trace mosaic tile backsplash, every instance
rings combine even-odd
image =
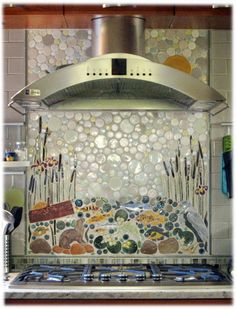
[[[142,111],[124,112],[107,111],[103,112],[56,112],[31,112],[28,116],[28,152],[32,164],[29,177],[28,192],[28,211],[27,254],[54,255],[63,256],[68,255],[91,256],[130,256],[199,255],[208,255],[208,226],[209,207],[208,198],[208,174],[209,146],[208,115],[204,113],[174,112],[146,112]]]
[[[45,29],[35,30],[27,30],[28,38],[28,82],[31,82],[47,74],[46,72],[53,72],[58,67],[68,64],[74,64],[85,61],[91,57],[91,29],[66,29],[62,30],[56,29]],[[170,65],[176,68],[181,69],[204,82],[208,82],[208,30],[178,29],[145,29],[145,57],[155,62]]]
[[[209,154],[208,139],[208,117],[205,113],[163,112],[48,112],[46,113],[30,113],[28,119],[28,149],[32,167],[29,175],[27,253],[42,255],[111,256],[150,256],[208,254],[208,158]],[[63,65],[82,62],[91,57],[91,29],[85,29],[45,29],[41,30],[28,30],[28,82],[35,80]],[[145,55],[148,59],[180,69],[207,83],[208,67],[208,31],[202,30],[145,29]]]

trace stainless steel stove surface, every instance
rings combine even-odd
[[[129,265],[73,265],[33,265],[29,267],[15,278],[9,286],[13,288],[43,288],[73,286],[146,286],[197,285],[229,285],[231,282],[228,276],[219,271],[217,267],[209,265],[189,265],[151,264]]]

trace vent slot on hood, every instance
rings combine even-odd
[[[57,92],[41,101],[46,105],[51,106],[72,98],[78,98],[78,105],[80,99],[94,99],[98,98],[102,100],[103,99],[135,99],[150,100],[148,99],[157,100],[167,100],[180,105],[184,108],[189,107],[194,103],[194,100],[189,97],[184,95],[179,92],[165,86],[146,81],[140,80],[129,79],[113,78],[115,79],[100,80],[96,80],[79,84],[78,85],[69,87]]]

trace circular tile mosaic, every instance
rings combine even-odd
[[[59,66],[66,64],[74,64],[85,61],[91,57],[91,29],[82,29],[78,30],[74,29],[63,30],[55,29],[48,29],[46,30],[28,30],[28,82],[31,82],[47,74],[46,72],[52,72]],[[168,29],[145,29],[145,57],[155,62],[161,63],[168,62],[168,58],[176,55],[185,57],[191,67],[191,74],[196,78],[207,83],[208,67],[208,34],[207,30],[192,30],[188,29],[184,30]],[[133,125],[132,120],[129,124]]]
[[[28,132],[28,138],[29,155],[32,162],[38,154],[39,143],[43,141],[43,137],[37,137],[37,124],[40,115],[42,119],[44,132],[48,127],[47,150],[47,156],[58,156],[61,152],[65,167],[65,172],[69,178],[73,164],[74,156],[76,156],[78,171],[82,172],[81,176],[77,178],[78,184],[85,181],[91,183],[89,187],[78,186],[76,194],[83,198],[88,197],[91,193],[114,198],[114,194],[122,196],[121,192],[126,188],[127,184],[132,186],[132,190],[141,195],[145,194],[150,190],[163,195],[167,194],[167,188],[164,180],[165,176],[165,171],[163,167],[163,161],[175,160],[178,147],[181,147],[181,159],[190,155],[190,136],[191,134],[195,157],[198,140],[200,141],[206,162],[208,158],[208,115],[203,113],[171,112],[141,112],[135,111],[127,113],[121,112],[100,112],[96,115],[92,112],[56,112],[29,113]],[[99,179],[101,187],[95,186],[95,192],[93,188],[93,183],[97,184]],[[137,198],[129,192],[128,197]]]

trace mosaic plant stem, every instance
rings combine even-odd
[[[172,178],[173,195],[173,197],[175,200],[176,202],[177,200],[177,190],[175,178],[175,174],[172,161],[170,158],[170,167]]]
[[[178,157],[176,154],[175,161],[175,171],[176,185],[177,195],[179,195],[177,198],[179,201],[180,199],[180,192],[181,190],[179,180],[179,167],[180,169]]]
[[[53,224],[54,230],[53,228],[54,232],[54,245],[56,245],[56,220],[53,220]]]
[[[202,218],[203,218],[203,197],[201,194],[199,197],[199,213]]]
[[[39,143],[39,135],[36,139],[35,146],[35,155],[34,162],[36,162],[40,160],[39,154],[40,156]]]
[[[170,197],[169,181],[169,177],[165,175],[164,174],[161,178],[161,179],[163,190],[164,195]]]
[[[204,158],[203,153],[201,145],[201,144],[198,140],[199,150],[201,162],[201,178],[202,182],[201,180],[201,185],[205,185],[206,181],[205,183],[205,173]]]
[[[52,190],[53,192],[52,197],[53,201],[52,199],[52,204],[56,203],[56,194],[55,179],[55,170],[56,169],[52,168]]]
[[[36,199],[37,189],[37,181],[35,178],[33,189],[34,189],[33,196],[33,205],[37,204],[36,203]]]
[[[163,193],[166,197],[167,195],[167,182],[166,175],[162,175],[161,178],[161,184],[163,189]]]
[[[54,184],[53,182],[54,190],[54,203],[58,202],[58,179],[56,170],[54,167]]]
[[[183,175],[184,175],[183,169],[183,165],[180,159],[179,160],[179,166],[180,164],[179,173],[179,181],[181,190],[180,193],[180,200],[183,200],[184,198],[184,179]]]
[[[198,169],[199,161],[200,153],[198,149],[196,157],[196,166]]]
[[[170,177],[169,175],[167,178],[167,191],[168,195],[166,196],[169,196],[171,199],[172,194],[171,193]]]
[[[176,160],[178,168],[176,168],[177,176],[176,174],[177,180],[176,178],[177,183],[179,196],[179,200],[183,200],[183,190],[182,185],[181,170],[181,164],[180,157],[176,156]]]
[[[53,182],[52,180],[53,194],[53,204],[56,203],[56,192],[57,194],[56,189],[55,174],[55,170],[53,166],[52,170],[52,174],[53,180],[52,178]]]
[[[193,172],[196,173],[193,171],[194,167],[194,162],[193,151],[192,140],[192,136],[191,134],[189,139],[190,151],[190,164],[189,171],[190,177],[189,175],[190,180],[189,187],[189,191],[191,195],[190,197],[189,195],[189,200],[192,200],[192,205],[194,208],[194,197],[193,193],[194,185],[194,180],[193,176],[196,177],[193,174]],[[192,186],[191,184],[192,182]]]
[[[207,196],[206,192],[202,197],[202,219],[204,220],[206,212],[206,194]],[[205,181],[204,184],[206,183]]]
[[[42,181],[41,172],[40,170],[39,177],[39,199],[42,200]]]
[[[56,172],[55,168],[53,168],[54,172],[53,186],[54,188],[54,203],[58,202],[57,201],[58,194],[57,187],[58,182],[57,184]]]
[[[204,212],[203,209],[203,196],[200,196],[200,209],[199,213],[202,218],[204,217],[203,212]]]
[[[184,160],[185,166],[185,180],[186,196],[186,200],[188,200],[189,196],[189,174],[188,176],[189,171],[189,167],[187,162],[187,158],[185,156]]]
[[[185,159],[184,157],[181,162],[181,158],[180,143],[180,138],[178,141],[178,155],[180,163],[180,170],[181,182],[182,192],[182,196],[181,200],[185,199],[184,198],[184,191],[186,187],[185,184],[186,179],[185,174]]]
[[[167,192],[169,198],[170,196],[170,175],[165,161],[163,161],[164,168],[166,173],[167,179]]]
[[[195,206],[194,201],[195,183],[196,169],[195,161],[193,165],[192,176],[192,191],[191,189],[192,193],[192,204],[193,208]]]
[[[196,183],[196,187],[194,188],[197,188],[199,186],[200,180],[200,169],[199,164],[198,162],[197,168],[197,172]],[[201,201],[200,203],[200,197],[198,193],[197,198],[197,202],[198,212],[200,215],[200,205]],[[195,190],[196,191],[197,189],[195,189]]]
[[[52,242],[53,247],[55,244],[54,234],[51,224],[50,225],[51,236]]]
[[[191,168],[188,170],[190,170],[189,175],[189,185],[188,190],[189,194],[188,199],[191,203],[192,205],[192,186],[193,180],[190,173],[191,173]]]
[[[192,190],[191,181],[192,183],[191,179],[192,181],[191,176],[191,166],[192,165],[188,164],[188,169],[187,167],[188,173],[187,178],[188,184],[187,191],[188,193],[187,197],[189,198],[187,198],[190,202],[191,198],[191,188]]]
[[[52,167],[51,172],[51,179],[50,183],[51,187],[51,204],[53,204],[55,200],[54,197],[54,170]]]
[[[180,199],[180,191],[178,179],[178,173],[175,173],[175,181],[176,195],[176,201],[179,201]]]
[[[206,226],[207,228],[208,226],[208,214],[206,210],[204,217],[204,222]]]
[[[56,201],[59,202],[60,201],[59,192],[60,191],[58,177],[58,173],[59,172],[55,171],[55,175],[56,185]]]
[[[32,233],[31,234],[31,229],[29,224],[28,229],[28,242],[30,242]]]
[[[76,171],[77,170],[73,169],[70,180],[68,194],[68,199],[71,199],[71,194],[72,184],[74,181],[75,176],[76,172]]]
[[[185,200],[187,200],[187,159],[185,156],[184,161],[184,175],[185,177],[184,176],[185,184]]]
[[[74,199],[76,199],[76,186],[77,172],[77,157],[75,153],[74,160],[74,168],[75,172],[74,179]]]
[[[202,149],[200,141],[198,141],[199,151],[201,162],[201,166],[200,179],[200,183],[201,187],[206,184],[205,173],[204,158]],[[203,196],[201,196],[201,200],[199,201],[201,201],[200,214],[202,217],[203,219],[204,215],[204,200],[205,192]]]
[[[34,175],[33,179],[31,191],[31,205],[33,205],[34,201],[35,186],[36,182],[35,180],[35,176]]]
[[[43,147],[43,159],[44,161],[47,156],[47,145],[48,131],[48,127],[46,127],[44,138]]]
[[[201,213],[201,197],[202,196],[198,195],[198,212],[200,216],[202,216]]]
[[[38,131],[40,135],[42,131],[42,116],[39,116],[39,126]]]
[[[41,162],[42,160],[43,153],[42,152],[42,148],[41,135],[39,135],[38,138],[38,161]]]
[[[32,202],[32,191],[31,193],[32,189],[33,181],[33,177],[34,177],[32,173],[31,175],[28,189],[29,202],[30,206]]]
[[[176,158],[175,156],[176,166],[177,182],[178,186],[179,200],[182,200],[183,199],[182,192],[182,187],[181,170],[181,161],[180,144],[180,139],[178,139],[178,144]]]
[[[64,175],[64,168],[62,163],[61,168],[61,174],[62,188],[62,199],[64,202],[65,198],[65,190]]]
[[[179,167],[178,176],[177,174],[178,179],[179,193],[179,201],[183,200],[183,188],[182,183],[181,168],[181,164]]]
[[[62,155],[60,152],[58,162],[58,169],[57,173],[58,177],[58,189],[59,187],[58,192],[58,202],[60,202],[61,198],[61,171],[62,159]]]
[[[48,183],[47,188],[48,186],[48,198],[51,203],[51,190],[52,192],[51,185],[51,179],[50,181],[51,177],[51,170],[49,167],[48,172],[48,178],[47,176]]]
[[[74,183],[74,199],[76,199],[76,182],[77,176],[77,172],[75,172]]]
[[[48,171],[46,168],[44,171],[44,200],[47,201],[47,175]]]
[[[203,214],[203,209],[202,198],[201,194],[199,195],[200,199],[200,206],[199,213],[201,216],[202,218]],[[202,168],[199,173],[200,185],[201,187],[203,185],[202,176]]]
[[[42,127],[42,118],[40,115],[38,122],[38,138],[37,136],[38,144],[38,158],[41,163],[42,160],[42,143],[41,139]]]
[[[185,200],[186,194],[186,189],[185,180],[186,182],[185,178],[184,165],[184,160],[181,164],[182,171],[181,172],[181,177],[182,191],[183,195],[182,200]]]
[[[198,149],[197,151],[195,164],[196,168],[196,181],[194,190],[194,194],[196,201],[198,209],[198,214],[199,212],[199,204],[200,202],[199,197],[196,193],[196,188],[198,187],[199,181],[199,160],[200,154]]]

